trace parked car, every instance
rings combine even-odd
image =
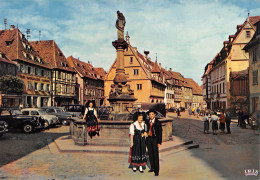
[[[180,111],[183,112],[185,112],[185,107],[180,107]]]
[[[4,133],[8,131],[7,128],[8,126],[6,122],[4,121],[0,121],[0,137],[3,136]]]
[[[80,117],[84,115],[85,110],[85,106],[83,105],[64,105],[61,107],[64,107],[66,112],[70,112],[73,116],[74,117]]]
[[[39,108],[25,108],[27,109],[22,109],[22,114],[25,115],[37,117],[41,117],[44,121],[45,120],[44,124],[44,128],[47,128],[51,126],[56,126],[57,123],[58,125],[58,118],[56,116],[47,114],[45,111]]]
[[[176,107],[172,107],[166,110],[169,112],[176,112],[177,110],[177,108]]]
[[[57,118],[58,116],[59,123],[64,125],[68,125],[69,124],[72,117],[72,114],[68,112],[65,112],[62,108],[58,107],[42,107],[41,109],[45,111],[47,114],[56,116]]]
[[[24,116],[22,115],[20,110],[18,109],[0,109],[0,121],[4,121],[8,124],[8,128],[11,129],[22,129],[25,133],[29,133],[33,132],[36,128],[41,128],[42,126],[41,122],[41,118],[39,117],[28,116]]]

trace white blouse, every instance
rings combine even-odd
[[[145,129],[146,131],[146,124],[143,122],[142,122],[140,127],[140,124],[137,122],[139,121],[136,121],[130,125],[129,132],[130,135],[134,135],[134,124],[136,128],[136,129],[141,130]]]
[[[94,114],[97,118],[97,113],[96,109],[92,108],[88,107],[90,108],[86,108],[85,113],[84,112],[85,116],[88,112],[88,110],[94,110]]]

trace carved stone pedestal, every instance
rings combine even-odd
[[[80,145],[82,146],[87,145],[87,135],[88,137],[87,130],[87,126],[86,122],[82,121],[71,121],[70,128],[70,133],[76,145]]]

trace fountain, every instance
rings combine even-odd
[[[108,120],[103,120],[99,123],[101,131],[100,136],[96,136],[92,138],[89,137],[86,131],[86,123],[82,121],[77,121],[71,122],[70,130],[70,134],[74,141],[76,145],[92,145],[125,146],[129,146],[129,126],[133,121],[133,117],[131,113],[133,107],[133,103],[137,100],[134,96],[134,92],[131,88],[129,84],[127,84],[127,79],[125,74],[124,61],[124,51],[128,45],[124,38],[124,29],[126,21],[124,15],[119,11],[117,11],[118,18],[116,24],[118,39],[112,42],[112,44],[115,48],[117,52],[116,73],[113,82],[108,100],[112,109],[111,113],[109,115]],[[171,139],[172,133],[172,120],[168,119],[161,119],[162,126],[163,130],[163,141],[167,141]]]

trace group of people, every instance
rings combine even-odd
[[[130,145],[129,158],[128,162],[130,163],[129,168],[132,168],[133,172],[136,172],[138,169],[142,174],[146,168],[147,163],[150,162],[150,170],[147,172],[154,172],[154,175],[157,176],[159,175],[159,148],[162,143],[162,127],[160,122],[155,116],[157,115],[157,111],[151,108],[147,113],[143,112],[136,112],[134,115],[134,122],[130,126],[129,130],[129,134],[131,142]],[[100,130],[99,125],[100,120],[98,119],[97,112],[95,108],[95,101],[87,101],[86,108],[83,119],[87,122],[87,132],[91,138],[96,135],[100,136],[99,135]],[[149,120],[146,119],[147,115],[149,116]]]
[[[199,117],[200,111],[199,107],[195,108],[193,106],[192,110],[191,108],[188,108],[189,115],[193,115]]]
[[[230,127],[231,119],[231,115],[229,111],[224,112],[223,110],[220,115],[219,117],[216,111],[215,113],[214,111],[213,115],[209,116],[211,115],[208,113],[203,117],[204,125],[204,134],[209,134],[210,123],[212,123],[212,127],[213,135],[217,135],[217,132],[220,128],[221,132],[220,134],[223,135],[225,134],[225,127],[227,130],[226,134],[231,134]]]
[[[147,113],[150,116],[148,121],[146,117],[146,113],[143,112],[137,112],[134,117],[134,122],[130,126],[129,131],[130,138],[131,140],[129,156],[129,164],[130,162],[129,168],[132,168],[133,172],[135,172],[138,170],[143,173],[149,159],[150,165],[150,170],[147,172],[154,172],[154,175],[157,176],[159,175],[159,148],[162,143],[162,127],[160,121],[155,117],[157,113],[154,109],[150,109]],[[146,150],[148,150],[148,156]]]

